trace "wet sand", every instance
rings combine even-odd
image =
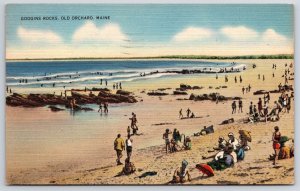
[[[247,70],[241,73],[228,74],[230,80],[225,84],[222,74],[217,81],[214,75],[202,77],[186,75],[180,75],[176,78],[152,79],[145,81],[131,82],[124,90],[133,91],[138,100],[144,100],[135,104],[117,105],[110,106],[110,113],[106,116],[100,116],[96,111],[79,113],[72,115],[67,111],[53,113],[47,108],[26,109],[6,107],[7,179],[7,184],[165,184],[172,178],[173,170],[180,165],[182,159],[186,159],[189,163],[193,179],[191,184],[290,184],[294,182],[294,159],[282,160],[275,168],[267,157],[273,153],[271,138],[274,126],[278,125],[282,134],[290,137],[294,136],[294,106],[292,101],[292,108],[289,114],[283,114],[279,122],[272,122],[252,124],[246,124],[241,121],[246,115],[250,101],[257,103],[259,96],[254,96],[253,92],[257,90],[275,90],[280,82],[284,85],[284,78],[280,77],[284,73],[285,63],[291,64],[292,60],[234,60],[248,65]],[[219,135],[227,138],[228,131],[237,134],[239,129],[251,130],[253,139],[250,145],[252,149],[247,152],[245,160],[236,164],[235,167],[222,171],[217,171],[214,177],[200,179],[201,174],[194,167],[197,163],[209,162],[201,157],[212,153],[206,152],[216,146]],[[132,111],[137,114],[139,130],[143,135],[133,137],[134,143],[132,160],[139,171],[129,176],[114,177],[123,167],[115,165],[115,153],[113,149],[113,142],[118,132],[125,136],[127,127],[130,123],[129,118]],[[160,88],[173,88],[165,91],[171,94],[181,83],[192,85],[203,86],[202,90],[193,90],[188,92],[198,94],[217,92],[225,96],[239,96],[243,97],[244,113],[231,114],[231,101],[219,102],[204,101],[176,100],[180,98],[188,98],[190,95],[182,95],[178,96],[170,95],[158,97],[146,95],[148,91]],[[215,125],[215,134],[192,138],[193,147],[191,151],[184,151],[166,155],[164,151],[164,141],[161,136],[166,128],[172,129],[176,128],[182,133],[190,135],[201,130],[204,125]],[[178,119],[178,112],[182,107],[184,111],[189,107],[199,118],[183,120]],[[136,177],[148,171],[155,171],[159,173],[155,176],[142,178]],[[219,125],[222,121],[231,117],[235,118],[235,123],[226,125]],[[243,95],[241,89],[250,83],[252,87],[251,92]],[[234,76],[243,78],[243,83],[234,83]],[[271,104],[278,98],[279,94],[271,94]],[[272,70],[272,63],[277,63],[277,70]],[[258,66],[254,70],[251,66],[253,62]],[[229,88],[214,89],[223,85]],[[257,77],[259,72],[262,76],[260,81]],[[264,73],[266,81],[261,81]],[[167,125],[154,125],[167,122]],[[275,71],[275,79],[271,76]],[[286,175],[283,179],[282,172]],[[145,89],[145,93],[140,93]]]

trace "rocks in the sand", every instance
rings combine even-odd
[[[254,92],[253,91],[253,95],[261,95],[267,93],[267,91],[265,90],[258,90]]]
[[[116,94],[124,95],[127,96],[133,93],[123,90],[117,90]]]
[[[81,94],[77,92],[73,91],[71,93],[71,97],[69,96],[66,98],[62,96],[50,94],[19,94],[15,93],[11,95],[6,97],[6,104],[10,106],[36,107],[40,107],[48,105],[52,106],[57,105],[63,105],[68,106],[69,104],[70,99],[75,99],[77,104],[79,105],[84,104],[97,104],[101,102],[114,103],[134,103],[138,101],[132,96],[128,95],[113,94],[107,91],[103,90],[102,89],[97,96],[93,94],[89,95]],[[79,110],[83,110],[88,111],[93,109],[87,108],[81,108],[80,106]],[[54,107],[52,110],[56,110]]]
[[[241,97],[226,97],[217,93],[212,93],[208,94],[196,95],[192,94],[190,95],[189,100],[200,101],[208,100],[213,101],[218,101],[216,100],[220,101],[235,100],[241,99]]]
[[[54,106],[49,106],[48,108],[52,109],[50,110],[54,112],[62,111],[65,110]]]
[[[173,91],[173,95],[187,95],[189,93],[182,91]]]
[[[201,87],[199,86],[192,86],[185,84],[180,84],[180,87],[175,89],[178,91],[183,91],[192,90],[203,89],[202,85]]]
[[[219,125],[231,124],[229,123],[234,123],[234,118],[232,118],[222,121],[223,122]]]
[[[152,96],[163,96],[170,95],[168,93],[156,91],[150,91],[152,92],[148,92],[147,95]]]

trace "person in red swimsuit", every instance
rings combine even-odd
[[[279,131],[279,127],[277,126],[275,126],[274,129],[275,130],[272,136],[273,146],[274,151],[275,153],[273,165],[277,164],[276,163],[276,160],[278,160],[278,157],[280,149],[280,142],[279,144],[281,137],[281,133]]]

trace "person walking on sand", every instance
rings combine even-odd
[[[281,133],[279,131],[279,127],[277,126],[274,127],[274,132],[272,136],[273,145],[274,153],[274,158],[273,165],[276,165],[276,160],[278,160],[279,153],[280,149],[280,145]]]
[[[232,104],[232,114],[235,113],[236,113],[236,101],[233,101]]]
[[[192,111],[188,108],[186,112],[187,114],[187,118],[189,118],[191,112]]]
[[[249,93],[251,90],[251,88],[250,83],[248,87]]]
[[[241,113],[239,112],[243,113],[243,109],[242,111],[243,105],[242,100],[240,99],[238,104],[239,108],[238,112]]]
[[[245,92],[245,88],[243,86],[242,91],[243,95]]]
[[[132,143],[133,141],[130,135],[128,135],[126,141],[125,142],[126,146],[127,158],[130,160],[132,153]]]
[[[173,133],[168,130],[170,129],[166,129],[164,135],[163,133],[163,138],[165,141],[165,146],[166,154],[169,152],[167,151],[171,152],[171,147],[170,142],[169,135]]]
[[[100,101],[99,105],[99,109],[98,112],[101,112],[102,115],[102,105]]]
[[[182,107],[179,112],[179,117],[180,119],[183,118],[182,109]]]
[[[122,156],[122,152],[125,148],[124,140],[121,138],[121,134],[118,134],[117,137],[114,142],[114,150],[116,151],[117,157],[117,161],[116,159],[117,165],[122,165],[121,161],[119,160],[121,159],[123,155]]]
[[[132,117],[128,119],[132,120],[131,121],[131,127],[133,131],[134,136],[136,134],[137,134],[138,127],[137,126],[137,121],[136,114],[132,112]]]
[[[237,83],[237,77],[235,75],[235,83]]]
[[[240,74],[240,83],[242,83],[242,78]]]

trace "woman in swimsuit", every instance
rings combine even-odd
[[[279,144],[281,137],[281,133],[279,131],[279,127],[277,126],[274,127],[275,132],[274,132],[272,137],[273,145],[274,153],[275,153],[273,165],[277,164],[276,163],[276,160],[278,160],[278,157],[280,149],[280,142]]]

